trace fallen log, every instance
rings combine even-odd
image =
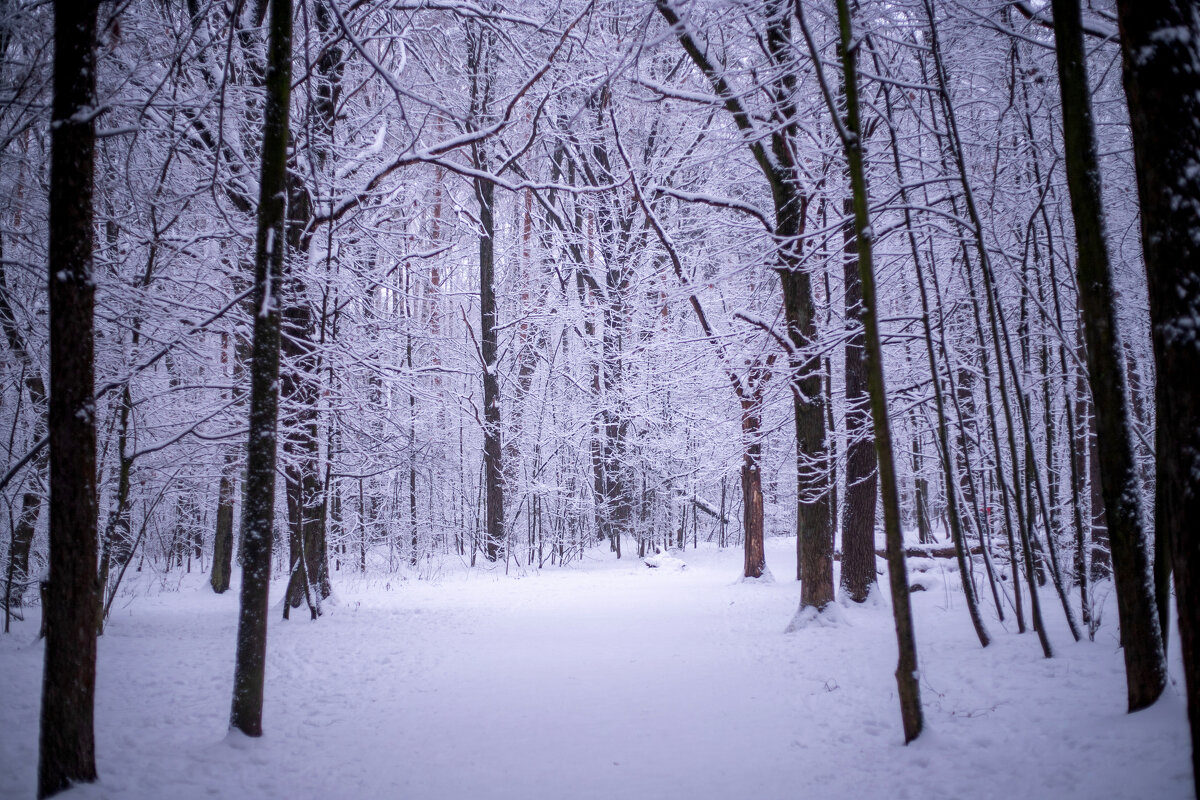
[[[918,545],[905,548],[905,557],[910,558],[955,558],[956,554],[953,545],[925,546]],[[973,556],[982,555],[982,548],[976,545],[969,548],[969,554]],[[886,550],[881,548],[875,551],[876,555],[882,558],[886,558]],[[839,551],[834,554],[834,560],[840,561],[843,554]]]

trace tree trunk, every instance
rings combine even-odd
[[[132,554],[130,531],[131,501],[130,497],[131,483],[130,477],[133,463],[132,455],[128,451],[128,435],[133,403],[128,382],[122,389],[118,407],[117,449],[118,453],[117,474],[117,489],[103,534],[97,584],[101,594],[101,611],[97,621],[97,635],[103,634],[105,610],[108,606],[109,597],[115,595],[116,587],[110,585],[110,572],[113,560],[123,567]]]
[[[822,609],[834,601],[833,574],[833,530],[828,489],[827,442],[819,357],[792,360],[792,371],[794,420],[797,445],[797,499],[798,577],[802,576],[801,605]],[[789,335],[794,346],[803,347],[815,338],[815,317],[808,274],[797,271],[780,270]]]
[[[852,46],[852,20],[848,0],[837,0],[846,110],[846,123],[843,139],[852,190],[855,234],[858,245],[858,268],[862,291],[861,318],[863,323],[868,387],[875,437],[888,557],[888,569],[899,654],[896,677],[906,744],[920,735],[923,725],[916,646],[912,622],[898,489],[888,413],[873,265],[873,231],[870,223],[868,189],[864,166],[864,153],[858,103],[857,46]],[[830,114],[838,112],[831,104]]]
[[[307,282],[301,273],[307,266],[307,258],[299,258],[287,281],[289,297],[281,316],[281,353],[284,360],[279,390],[284,417],[280,421],[283,431],[284,470],[290,532],[289,562],[290,576],[285,606],[295,608],[307,600],[314,618],[320,614],[320,601],[330,595],[325,538],[324,489],[320,467],[319,412],[321,357],[316,338],[316,321],[307,294]],[[307,256],[311,240],[304,235],[312,215],[309,195],[296,173],[288,175],[287,243],[292,252]],[[297,568],[302,557],[304,561],[303,569]]]
[[[845,308],[845,317],[848,330],[845,348],[845,376],[846,486],[842,528],[842,561],[840,585],[850,599],[860,603],[866,600],[876,580],[874,551],[876,502],[878,498],[876,472],[877,462],[870,417],[865,351],[865,332],[862,320],[863,307],[852,198],[846,198],[842,207],[847,219],[843,224]]]
[[[1097,420],[1089,386],[1084,404],[1086,423],[1086,442],[1090,516],[1089,531],[1090,536],[1089,549],[1092,581],[1102,581],[1108,579],[1112,575],[1111,552],[1107,527],[1100,466]],[[1087,363],[1086,347],[1079,347],[1083,362]],[[1081,320],[1080,325],[1080,336],[1083,337]]]
[[[1134,456],[1124,368],[1102,210],[1100,176],[1091,110],[1079,0],[1053,0],[1058,69],[1062,96],[1066,167],[1078,250],[1077,275],[1087,348],[1089,377],[1096,411],[1100,470],[1116,584],[1119,617],[1126,668],[1129,711],[1136,711],[1155,702],[1166,686],[1167,673],[1146,538],[1142,525],[1141,491]]]
[[[48,451],[44,446],[35,457],[31,466],[30,486],[22,495],[20,512],[12,529],[4,598],[7,631],[8,612],[13,608],[22,606],[24,593],[31,583],[28,572],[29,556],[41,508],[48,465]],[[41,372],[29,353],[22,333],[8,298],[8,292],[2,255],[0,251],[0,321],[10,348],[20,362],[34,420],[30,438],[31,444],[37,444],[46,434],[47,397]]]
[[[922,456],[919,431],[914,430],[912,441],[913,468],[914,476],[914,508],[918,530],[918,541],[922,544],[932,544],[935,540],[931,526],[929,511],[929,481],[922,476]],[[932,340],[926,342],[932,352]],[[935,382],[937,373],[932,372]],[[934,390],[940,392],[940,386]]]
[[[495,230],[494,202],[495,184],[486,178],[478,177],[472,181],[479,211],[480,234],[478,244],[480,283],[480,327],[479,346],[482,363],[484,451],[483,455],[485,503],[484,508],[484,555],[490,562],[498,559],[505,535],[503,451],[501,441],[501,419],[498,362],[497,317],[494,262]],[[484,26],[471,24],[468,28],[468,71],[469,75],[471,125],[481,127],[491,122],[492,71],[496,57],[492,32]],[[485,174],[490,168],[486,144],[472,145],[472,167]]]
[[[99,596],[96,585],[97,531],[96,443],[94,381],[93,171],[94,163],[95,54],[93,45],[98,11],[98,2],[60,2],[55,3],[54,99],[52,108],[49,243],[50,390],[49,395],[50,563],[43,618],[46,641],[39,741],[38,798],[50,797],[78,782],[95,782],[94,698]]]
[[[769,142],[764,142],[733,88],[693,39],[667,0],[657,0],[656,6],[691,59],[705,75],[738,128],[746,135],[746,142],[771,189],[775,213],[775,239],[779,243],[774,266],[781,281],[788,338],[793,348],[788,358],[791,375],[797,453],[797,578],[802,578],[801,606],[823,609],[833,601],[833,528],[829,486],[829,451],[820,356],[810,351],[816,335],[816,320],[810,274],[803,268],[798,240],[804,230],[807,198],[799,193],[798,167],[792,162],[793,145],[790,140],[797,135],[793,101],[797,79],[789,65],[794,49],[790,34],[791,5],[780,0],[766,2],[768,52],[780,71],[771,88],[779,116],[789,122],[769,134]]]
[[[481,329],[480,334],[483,365],[483,383],[484,463],[486,495],[485,518],[486,539],[484,552],[489,562],[498,559],[504,536],[504,479],[502,462],[500,398],[497,363],[496,305],[494,291],[494,184],[486,180],[476,180],[475,185],[479,206],[482,231],[479,241]]]
[[[236,457],[234,453],[227,452],[218,487],[218,501],[213,548],[213,558],[210,576],[210,583],[215,593],[222,593],[229,589],[234,545],[233,525],[236,466]]]
[[[1200,258],[1200,172],[1195,167],[1200,145],[1200,25],[1193,4],[1176,0],[1117,0],[1118,13],[1142,218],[1142,239],[1149,282],[1151,321],[1157,373],[1156,399],[1158,428],[1168,431],[1157,454],[1156,526],[1163,530],[1158,541],[1170,542],[1193,746],[1194,776],[1200,792],[1200,629],[1198,617],[1200,606],[1200,494],[1195,487],[1200,465],[1200,352],[1196,344],[1196,322],[1200,309],[1200,281],[1196,271]]]
[[[743,495],[744,563],[744,578],[760,578],[766,571],[764,540],[764,500],[762,490],[761,465],[761,446],[759,436],[761,405],[756,398],[742,399],[742,429],[744,452],[741,470],[741,483]]]
[[[325,522],[325,491],[318,468],[319,457],[316,403],[316,379],[314,375],[306,375],[301,379],[305,387],[313,390],[311,397],[306,397],[300,404],[302,423],[299,430],[291,433],[300,437],[300,442],[286,441],[284,449],[293,460],[285,469],[287,501],[289,521],[289,559],[290,577],[285,605],[296,609],[303,602],[309,603],[313,618],[320,615],[320,601],[328,597],[331,591],[328,573]]]
[[[292,0],[272,0],[263,130],[262,158],[255,259],[254,324],[251,363],[251,385],[249,434],[242,528],[242,553],[243,569],[230,726],[254,738],[262,734],[262,714],[268,611],[268,598],[274,518],[281,307],[279,293],[283,286],[285,201],[291,62]]]
[[[322,316],[320,341],[313,306],[308,302],[305,269],[313,240],[313,187],[306,183],[299,164],[288,175],[287,241],[300,262],[288,279],[292,298],[283,310],[282,346],[286,367],[280,387],[283,407],[290,416],[286,419],[284,445],[289,508],[295,512],[290,521],[293,531],[290,561],[294,568],[302,551],[305,562],[303,570],[293,569],[286,603],[295,608],[306,597],[313,615],[320,615],[320,602],[330,595],[326,525],[326,498],[321,466],[319,416],[321,360],[326,319]],[[337,24],[326,0],[313,3],[313,20],[322,45],[313,73],[307,79],[314,84],[307,110],[310,128],[306,140],[311,168],[319,174],[325,173],[332,153],[343,53],[333,33]],[[300,576],[307,580],[306,586],[299,583]],[[327,253],[327,266],[333,254]]]

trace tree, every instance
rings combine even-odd
[[[1090,100],[1079,0],[1053,0],[1058,71],[1062,99],[1066,165],[1078,254],[1076,262],[1080,305],[1087,344],[1088,375],[1096,412],[1101,481],[1116,584],[1120,627],[1126,667],[1129,711],[1135,711],[1154,703],[1166,686],[1167,672],[1147,542],[1142,527],[1141,491],[1134,459],[1123,355],[1115,309],[1116,305],[1101,200],[1100,176]]]
[[[483,392],[484,474],[486,495],[485,534],[484,552],[489,562],[498,559],[505,538],[503,449],[501,445],[501,419],[497,340],[497,313],[495,293],[495,183],[485,175],[492,168],[489,153],[490,144],[483,140],[471,146],[471,165],[485,176],[475,177],[472,183],[478,205],[480,232],[478,243],[478,257],[480,288],[480,327],[479,342]],[[492,107],[496,57],[495,33],[486,25],[471,23],[467,25],[468,69],[471,102],[468,130],[475,131],[495,123]]]
[[[843,225],[845,259],[844,264],[845,317],[848,330],[845,348],[845,370],[846,488],[842,513],[842,565],[839,584],[853,602],[864,602],[875,584],[875,526],[877,491],[877,465],[870,418],[864,327],[861,320],[863,311],[857,238],[855,233],[852,198],[846,198],[842,210],[848,217]]]
[[[939,97],[946,123],[946,138],[961,184],[963,201],[970,221],[969,234],[974,243],[976,262],[972,264],[966,237],[961,242],[976,337],[983,369],[985,400],[996,471],[996,485],[1001,495],[1013,574],[1014,592],[1019,591],[1017,580],[1017,544],[1014,540],[1011,512],[1015,510],[1016,524],[1030,595],[1031,616],[1045,657],[1052,657],[1053,651],[1041,617],[1040,602],[1036,586],[1031,513],[1027,515],[1023,500],[1018,441],[1020,430],[1015,423],[1011,406],[1014,395],[1024,421],[1026,415],[1006,320],[1001,307],[996,273],[991,259],[980,212],[966,159],[966,150],[956,110],[948,88],[949,78],[932,0],[924,0]],[[987,341],[974,271],[977,266],[980,272],[992,347],[994,351],[999,404],[1003,410],[1011,480],[1005,474],[999,427],[994,409]],[[1023,431],[1029,436],[1030,428],[1026,423]],[[1019,612],[1019,626],[1024,630]]]
[[[951,453],[954,447],[949,430],[949,416],[937,362],[937,353],[930,310],[930,300],[918,241],[913,223],[913,214],[905,181],[900,146],[892,119],[894,109],[892,91],[885,85],[883,92],[887,117],[885,123],[890,139],[893,163],[900,188],[899,192],[903,205],[904,224],[915,270],[922,314],[922,325],[930,374],[932,379],[937,426],[937,439],[944,483],[947,521],[961,578],[966,605],[981,646],[987,647],[991,640],[981,617],[971,565],[969,549],[964,532],[964,519],[960,512],[958,483],[954,473],[957,463],[956,455],[960,457],[968,477],[970,472],[965,446],[957,453]],[[980,547],[998,613],[1003,621],[1003,611],[999,599],[986,543],[981,532]],[[918,478],[916,502],[919,521],[924,511],[923,504],[928,491],[928,482]],[[914,471],[918,469],[919,434],[914,437]],[[943,352],[947,352],[944,326],[938,325]],[[928,521],[921,525],[920,536],[924,544]],[[879,55],[872,47],[872,56],[880,67]],[[955,391],[951,380],[950,391]]]
[[[230,726],[249,736],[261,736],[268,609],[268,595],[274,527],[281,305],[284,282],[286,173],[291,69],[292,0],[271,0],[259,202],[257,221],[253,306],[255,310],[251,365],[250,421],[245,490],[241,528],[243,569]]]
[[[50,496],[50,569],[43,613],[46,638],[38,774],[38,798],[51,797],[74,783],[95,781],[94,706],[98,601],[95,575],[97,547],[96,447],[93,320],[94,300],[92,209],[95,138],[95,35],[99,1],[80,2],[55,2],[54,94],[51,129],[49,292],[50,307],[49,456]]]
[[[1200,173],[1197,163],[1200,141],[1200,22],[1194,4],[1180,0],[1120,0],[1117,4],[1123,60],[1123,75],[1129,109],[1141,212],[1142,243],[1150,292],[1150,313],[1157,375],[1156,394],[1157,425],[1169,435],[1158,436],[1156,508],[1157,542],[1171,552],[1193,747],[1193,764],[1197,788],[1200,792],[1200,576],[1200,496],[1196,480],[1200,465],[1200,355],[1197,345],[1197,322],[1200,316]]]
[[[740,470],[743,506],[743,578],[754,579],[769,576],[765,556],[764,527],[764,498],[762,488],[762,447],[761,432],[764,407],[764,390],[771,377],[775,354],[746,359],[744,375],[734,367],[722,339],[714,330],[702,303],[686,274],[678,249],[672,242],[653,206],[648,202],[633,172],[633,166],[622,146],[618,135],[615,141],[619,154],[630,174],[630,184],[649,225],[654,231],[667,254],[676,278],[689,293],[687,298],[705,338],[711,342],[739,404],[743,452]],[[683,547],[682,521],[677,546]],[[617,131],[615,115],[612,128]]]
[[[5,629],[7,633],[10,614],[23,604],[23,596],[29,584],[29,557],[43,498],[40,484],[44,481],[48,455],[46,448],[42,448],[35,458],[33,468],[34,476],[30,486],[22,495],[21,511],[12,530],[3,598],[5,609]],[[20,362],[25,375],[24,388],[32,406],[35,419],[32,438],[39,442],[46,434],[46,415],[47,401],[44,382],[40,367],[31,356],[23,334],[9,300],[9,293],[2,260],[0,260],[0,324],[3,328],[10,350]]]
[[[771,69],[769,133],[760,129],[720,67],[712,61],[668,0],[657,0],[656,6],[691,60],[708,82],[737,127],[770,189],[774,212],[773,231],[776,243],[772,266],[780,278],[786,323],[792,388],[797,467],[797,572],[802,581],[800,609],[811,608],[820,611],[833,602],[833,530],[828,487],[828,442],[819,355],[812,353],[818,327],[811,280],[801,252],[809,199],[802,191],[798,151],[795,89],[797,84],[788,3],[772,0],[765,6],[766,26],[765,42]]]
[[[879,488],[883,507],[890,588],[899,654],[896,677],[906,744],[918,737],[923,727],[916,646],[913,628],[898,491],[883,366],[878,307],[873,261],[873,243],[875,236],[870,217],[868,187],[864,165],[863,127],[860,114],[857,61],[861,38],[855,38],[849,0],[836,0],[845,103],[845,123],[838,121],[839,111],[820,68],[820,56],[806,23],[802,6],[797,5],[797,15],[817,71],[826,103],[844,148],[850,182],[859,281],[862,294],[858,310],[864,333],[865,364],[879,473]]]
[[[288,270],[290,300],[282,314],[282,355],[285,360],[280,390],[285,416],[283,444],[289,528],[289,554],[290,580],[283,614],[307,601],[312,619],[320,614],[320,603],[332,593],[328,570],[327,523],[329,496],[320,468],[320,401],[324,335],[328,327],[326,302],[320,315],[315,314],[309,295],[309,267],[314,236],[311,224],[319,192],[330,179],[343,58],[342,48],[333,35],[335,21],[330,2],[322,0],[313,4],[315,43],[319,55],[306,76],[305,117],[294,126],[308,135],[292,137],[295,160],[288,172],[287,242],[294,266]],[[323,259],[328,270],[333,264],[332,242]],[[334,457],[327,450],[327,461]]]

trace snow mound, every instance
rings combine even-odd
[[[669,571],[680,571],[685,570],[687,566],[685,562],[667,552],[659,552],[655,554],[647,556],[643,559],[645,566],[652,569],[661,569]]]
[[[741,576],[737,582],[743,584],[771,584],[775,583],[775,579],[769,568],[764,567],[763,573],[757,577],[753,577]]]
[[[822,609],[818,609],[814,606],[801,606],[797,611],[784,632],[791,633],[811,627],[838,627],[845,621],[840,608],[836,603],[830,603]]]
[[[869,588],[867,596],[861,603],[855,601],[844,591],[839,589],[836,600],[842,608],[867,607],[875,608],[886,607],[890,608],[890,605],[885,603],[881,593],[878,582],[873,582]]]
[[[931,559],[908,559],[909,570],[908,575],[909,592],[932,591],[942,586],[944,577],[944,567]]]

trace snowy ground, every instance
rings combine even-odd
[[[895,647],[888,603],[841,610],[839,624],[783,634],[796,606],[794,539],[769,540],[767,561],[781,578],[777,583],[739,583],[739,551],[686,550],[686,568],[648,569],[635,559],[617,562],[601,549],[585,564],[518,577],[446,568],[437,580],[360,581],[338,574],[336,602],[319,622],[270,620],[264,738],[227,736],[237,592],[214,597],[201,575],[140,586],[100,640],[96,728],[100,782],[63,795],[74,798],[403,798],[960,798],[1171,798],[1192,796],[1188,734],[1176,653],[1166,697],[1146,713],[1124,714],[1123,668],[1111,604],[1095,643],[1072,644],[1049,592],[1043,602],[1058,657],[1044,660],[1035,636],[1007,632],[989,615],[995,645],[980,649],[960,599],[939,577],[914,599],[927,732],[904,747],[894,687]],[[42,653],[35,615],[0,640],[0,798],[33,798]]]

